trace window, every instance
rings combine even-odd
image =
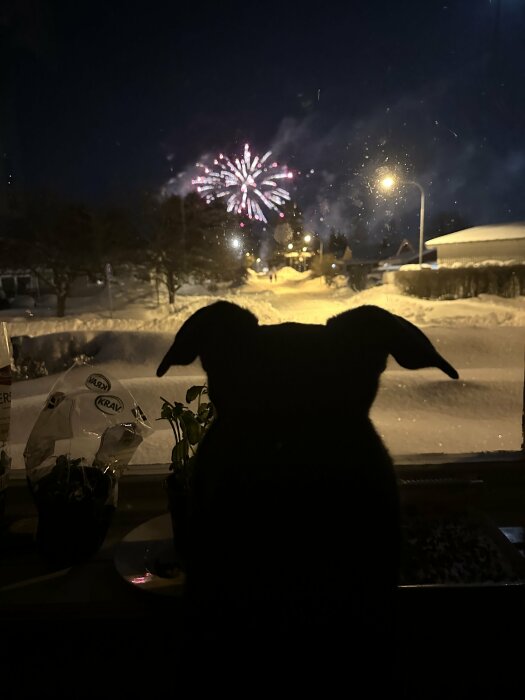
[[[2,22],[2,65],[7,69],[0,137],[0,280],[6,299],[0,312],[13,338],[20,370],[13,386],[11,441],[13,469],[22,470],[27,436],[53,383],[76,358],[91,360],[98,372],[106,371],[128,387],[156,430],[136,451],[132,462],[148,466],[169,463],[172,444],[170,427],[160,421],[161,396],[182,401],[189,386],[205,378],[198,362],[156,379],[154,370],[183,322],[197,308],[224,297],[251,308],[263,324],[290,321],[324,323],[328,317],[362,304],[378,304],[422,328],[461,375],[453,382],[434,368],[408,372],[390,359],[371,417],[396,459],[408,454],[456,454],[522,450],[525,302],[525,202],[525,72],[522,56],[525,15],[524,3],[499,0],[481,2],[331,3],[307,13],[299,2],[272,7],[255,2],[203,3],[181,7],[176,3],[94,3],[24,2],[12,3]]]

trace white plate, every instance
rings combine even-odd
[[[117,547],[114,560],[117,571],[127,581],[138,588],[162,595],[181,596],[185,578],[184,572],[174,565],[173,544],[171,524],[171,517],[168,513],[149,520],[136,528],[126,535]]]

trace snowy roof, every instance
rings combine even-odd
[[[525,222],[517,222],[517,223],[494,225],[487,225],[474,227],[455,232],[450,234],[434,238],[426,241],[426,246],[438,246],[444,244],[506,240],[519,239],[525,239]]]
[[[380,261],[379,266],[381,270],[386,269],[397,269],[401,265],[419,262],[419,253],[413,250],[406,250],[399,252],[395,255]],[[423,250],[423,260],[428,261],[432,261],[436,259],[437,251],[433,249],[431,250]]]

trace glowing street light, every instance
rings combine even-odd
[[[380,183],[382,188],[386,190],[389,190],[393,188],[395,184],[395,179],[390,176],[386,176]]]
[[[421,269],[423,258],[424,231],[425,192],[422,186],[418,182],[411,180],[397,180],[394,176],[388,175],[381,179],[379,186],[386,191],[390,191],[399,184],[409,185],[413,185],[417,187],[420,193],[420,223],[419,246],[419,265]]]
[[[238,249],[241,247],[241,243],[239,239],[237,238],[233,238],[231,241],[231,245],[234,249]]]
[[[323,254],[323,242],[320,236],[319,238],[319,251],[320,261],[322,264]],[[305,234],[303,239],[305,243],[309,244],[312,240],[312,235],[307,233],[308,234]],[[305,248],[303,248],[304,252]]]

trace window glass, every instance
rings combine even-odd
[[[435,368],[405,370],[391,356],[370,415],[395,458],[410,454],[516,451],[522,448],[525,318],[525,71],[523,59],[525,3],[517,0],[325,3],[307,11],[305,3],[203,2],[196,4],[104,1],[19,0],[1,11],[0,48],[4,76],[0,117],[0,315],[12,339],[15,364],[11,429],[12,467],[23,470],[26,439],[55,381],[77,360],[88,361],[117,379],[131,392],[155,429],[132,457],[136,465],[168,464],[173,441],[167,421],[159,421],[162,400],[183,401],[188,388],[205,380],[200,363],[172,369],[160,380],[154,372],[182,323],[196,310],[218,299],[229,299],[253,311],[262,323],[325,323],[329,317],[364,304],[377,305],[416,324],[460,374],[454,381]],[[296,367],[306,385],[319,375],[318,358],[306,348]],[[326,411],[339,386],[329,386],[326,393]],[[341,366],[341,382],[354,368]]]

